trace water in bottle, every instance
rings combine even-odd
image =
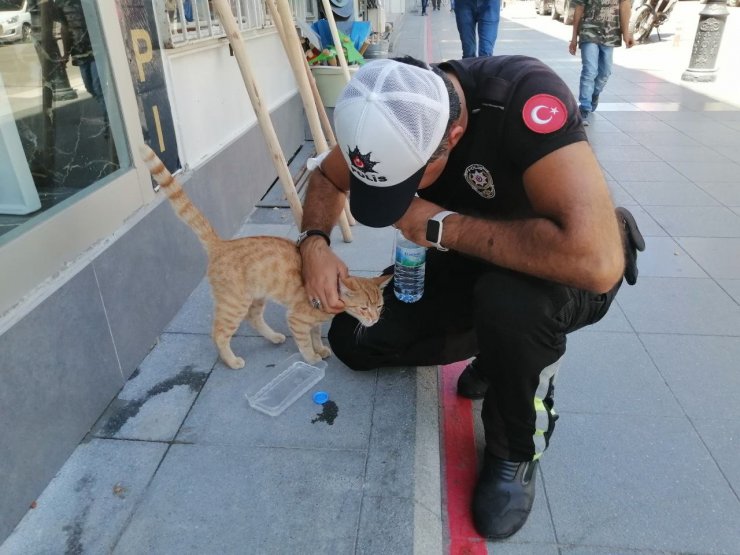
[[[394,292],[397,298],[403,302],[410,303],[418,301],[423,296],[424,286],[426,248],[418,245],[405,238],[399,230],[396,235],[395,245],[394,274]]]

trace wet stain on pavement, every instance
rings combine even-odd
[[[334,401],[330,400],[322,404],[323,409],[322,413],[318,414],[317,413],[317,417],[311,420],[311,423],[321,422],[325,422],[329,425],[333,425],[334,421],[338,415],[338,407]]]
[[[67,536],[64,555],[83,555],[85,551],[82,539],[84,528],[84,523],[87,519],[91,509],[92,497],[91,493],[94,482],[94,478],[89,474],[86,474],[79,479],[74,488],[75,493],[80,494],[78,498],[87,500],[82,510],[75,518],[73,522],[62,527]]]
[[[187,385],[195,394],[202,388],[208,376],[207,372],[199,372],[193,371],[194,366],[188,365],[176,375],[156,385],[147,391],[145,395],[141,398],[127,401],[115,400],[112,406],[113,412],[102,427],[97,435],[105,437],[115,436],[129,419],[137,415],[143,405],[152,398],[169,391],[176,386]]]

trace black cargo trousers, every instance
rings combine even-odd
[[[452,252],[440,252],[429,248],[427,257],[424,295],[419,302],[408,304],[395,299],[392,281],[384,291],[385,306],[380,321],[372,327],[358,331],[358,321],[345,313],[334,316],[327,338],[335,355],[353,370],[363,370],[395,366],[418,366],[448,364],[477,356],[476,366],[487,378],[490,384],[484,400],[482,414],[488,452],[504,459],[518,461],[537,459],[544,450],[554,427],[553,394],[555,373],[566,348],[566,334],[600,320],[607,311],[621,283],[605,294],[595,294],[505,269]]]

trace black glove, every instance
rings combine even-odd
[[[638,275],[637,260],[637,251],[641,252],[645,250],[645,242],[643,237],[631,212],[623,207],[617,207],[616,212],[618,221],[623,230],[623,236],[625,256],[625,270],[624,277],[629,285],[635,285]]]

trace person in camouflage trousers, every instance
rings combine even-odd
[[[635,43],[629,28],[631,5],[630,0],[572,0],[575,8],[572,39],[569,45],[569,53],[573,56],[580,45],[582,64],[579,92],[579,109],[584,125],[590,125],[589,116],[597,107],[600,95],[604,88],[611,73],[614,47],[621,46],[624,39],[626,48],[631,48]]]

